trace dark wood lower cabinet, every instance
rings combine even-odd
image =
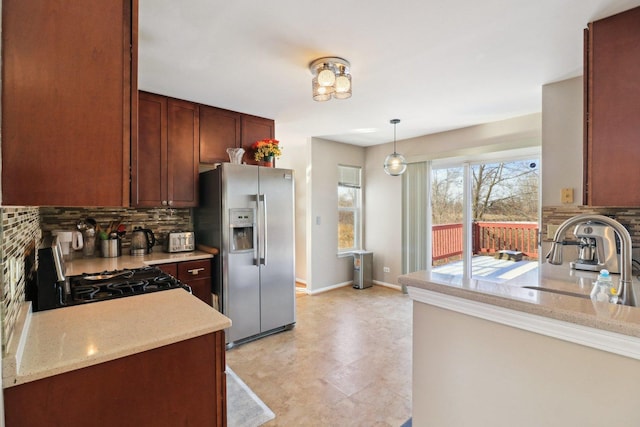
[[[192,290],[192,294],[212,307],[212,288],[211,259],[205,259],[203,260],[186,261],[177,263],[163,264],[157,265],[161,270],[177,278],[186,285],[190,286]]]
[[[48,426],[82,427],[89,426],[152,426],[156,427],[195,426],[226,426],[225,336],[223,330],[209,334],[95,365],[5,389],[4,394],[5,421],[7,426]]]

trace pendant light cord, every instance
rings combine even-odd
[[[394,125],[394,153],[392,154],[396,155],[397,154],[396,149],[396,126],[400,121],[400,119],[391,119],[390,122],[391,123]]]

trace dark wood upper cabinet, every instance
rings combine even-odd
[[[131,131],[137,91],[137,0],[97,0],[91,2],[91,7],[80,1],[60,3],[47,0],[5,0],[2,4],[2,199],[3,205],[60,206],[129,206],[129,187],[130,145],[136,134]]]
[[[273,138],[275,133],[275,124],[274,120],[264,118],[204,105],[200,105],[200,162],[206,164],[226,162],[230,161],[226,148],[244,148],[245,152],[242,160],[248,164],[257,164],[253,158],[253,153],[250,146],[260,139]]]
[[[226,151],[227,148],[237,148],[241,146],[241,114],[236,112],[208,106],[200,105],[200,139],[199,150],[201,163],[212,163],[229,162],[229,157]]]
[[[640,7],[610,17],[590,23],[585,33],[585,138],[584,203],[593,206],[640,206],[640,170],[637,165],[640,153]]]
[[[137,143],[132,146],[132,204],[139,207],[191,207],[197,205],[199,122],[198,104],[144,92],[140,92],[138,102],[138,134]]]
[[[257,141],[268,138],[274,138],[275,130],[275,125],[273,120],[249,115],[242,115],[242,147],[245,151],[244,156],[244,161],[248,164],[257,164],[253,156],[253,152],[250,147]]]

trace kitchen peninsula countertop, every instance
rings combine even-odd
[[[142,256],[123,255],[119,257],[107,258],[98,257],[88,258],[78,258],[66,263],[66,275],[69,276],[79,275],[85,273],[92,273],[143,267],[149,265],[163,264],[176,262],[191,261],[212,258],[217,251],[214,247],[212,250],[207,252],[199,250],[188,252],[171,253],[159,252],[155,252]]]
[[[123,298],[32,313],[30,302],[25,302],[22,307],[13,337],[8,345],[7,353],[3,359],[3,388],[9,387],[105,362],[214,332],[230,327],[231,320],[182,289],[174,289]]]
[[[640,308],[599,302],[594,302],[589,299],[526,288],[523,286],[536,286],[589,295],[597,273],[571,270],[567,265],[557,266],[543,263],[540,267],[524,275],[499,283],[474,279],[465,283],[458,277],[420,271],[400,276],[398,280],[400,284],[409,287],[409,294],[415,301],[416,295],[422,290],[459,298],[473,302],[481,303],[582,326],[634,337],[640,339]],[[640,282],[634,277],[632,286],[636,296],[640,294]],[[620,275],[613,275],[615,286]],[[428,299],[430,295],[426,296],[417,300]]]

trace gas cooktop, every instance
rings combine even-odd
[[[62,306],[94,302],[158,291],[181,288],[191,292],[191,288],[157,267],[149,266],[142,268],[101,272],[68,277],[69,288],[61,302]]]

